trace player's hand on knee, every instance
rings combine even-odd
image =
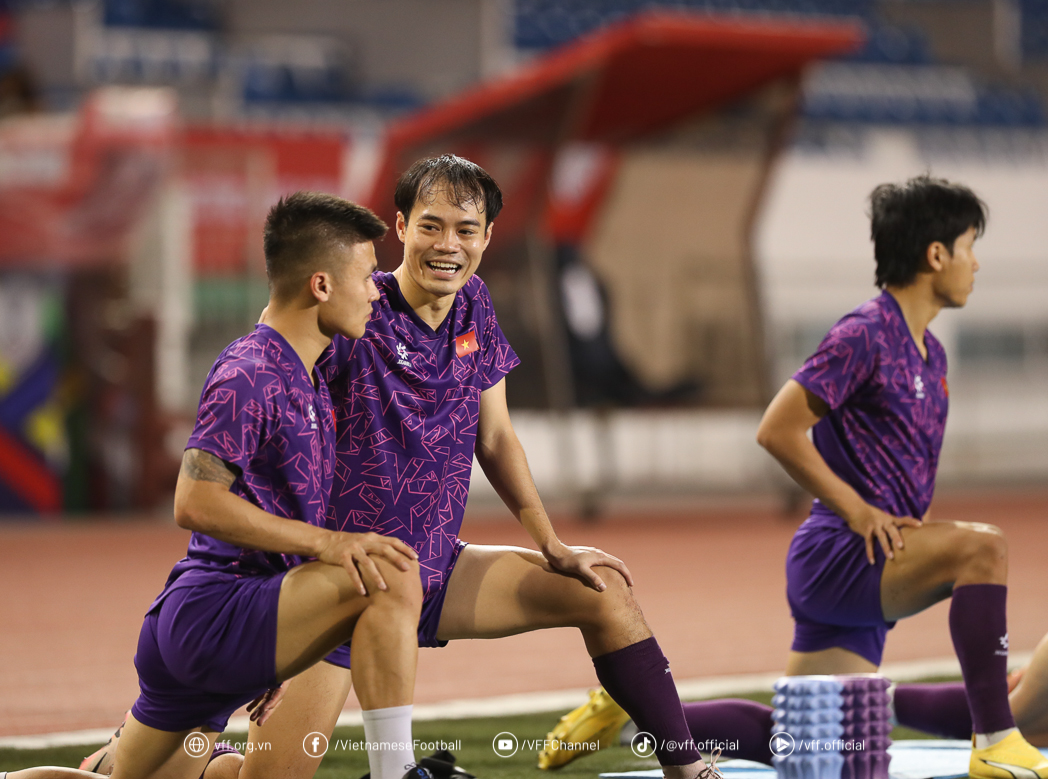
[[[894,550],[905,548],[900,528],[905,527],[921,527],[922,521],[914,517],[897,517],[865,503],[864,508],[857,516],[848,519],[848,523],[852,530],[864,537],[868,561],[871,565],[875,563],[875,538],[888,559],[894,559]]]
[[[322,562],[343,567],[348,572],[355,587],[361,595],[367,596],[369,588],[386,591],[388,586],[371,557],[372,555],[384,558],[403,571],[410,570],[411,563],[418,559],[415,550],[399,539],[374,533],[347,533],[337,532],[331,534],[317,558]]]
[[[609,567],[619,572],[629,586],[633,586],[632,576],[623,561],[596,548],[580,546],[561,545],[543,552],[548,562],[553,570],[579,579],[586,585],[599,592],[605,591],[607,586],[594,568],[600,566]]]
[[[250,714],[250,720],[260,725],[264,725],[267,720],[279,704],[290,681],[289,679],[277,687],[269,690],[259,696],[246,706],[247,710]]]

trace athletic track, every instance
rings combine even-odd
[[[0,736],[115,726],[138,693],[132,661],[142,614],[163,584],[171,565],[184,554],[189,533],[157,519],[11,522],[0,524]],[[707,506],[689,510],[663,511],[647,516],[633,510],[618,510],[597,526],[553,518],[564,541],[598,546],[625,559],[636,579],[636,593],[678,680],[722,674],[774,672],[782,668],[792,629],[785,600],[783,562],[791,534],[801,517],[786,518],[772,510]],[[445,648],[421,650],[416,702],[435,703],[443,700],[583,687],[595,683],[592,668],[576,631],[559,630],[493,641],[462,641]],[[955,492],[942,495],[932,508],[936,518],[994,522],[1006,531],[1011,555],[1009,622],[1012,651],[1029,651],[1048,629],[1048,490],[1025,489],[992,493]],[[952,654],[946,619],[948,605],[942,604],[903,623],[890,634],[885,662],[942,657]],[[528,538],[509,516],[495,518],[468,514],[462,536],[472,542],[527,545]]]

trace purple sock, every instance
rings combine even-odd
[[[1006,614],[1007,586],[995,584],[972,584],[954,588],[949,615],[949,623],[954,646],[961,668],[975,732],[981,734],[996,732],[1016,727],[1009,705],[1007,683],[1007,667],[1008,645]]]
[[[974,732],[964,682],[931,684],[901,684],[896,687],[894,695],[894,707],[896,719],[900,725],[941,737],[962,740],[968,740]]]
[[[745,759],[772,765],[770,746],[773,709],[757,702],[741,699],[726,699],[687,703],[683,704],[684,713],[693,738],[702,750],[709,751],[702,742],[719,742],[710,746],[722,748],[724,757]]]
[[[631,717],[639,730],[652,734],[656,740],[655,754],[662,766],[678,766],[692,764],[701,758],[693,742],[678,694],[666,659],[654,636],[627,647],[592,658],[598,679],[610,695]]]

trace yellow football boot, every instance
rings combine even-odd
[[[1048,779],[1048,759],[1040,751],[1025,740],[1017,730],[996,744],[984,749],[973,749],[970,760],[969,775],[975,779]]]
[[[561,718],[552,731],[547,735],[545,746],[538,754],[538,768],[545,770],[560,768],[576,758],[604,748],[618,745],[619,733],[631,717],[601,688],[589,692],[589,701]]]

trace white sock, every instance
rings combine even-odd
[[[1010,728],[1008,729],[986,734],[975,734],[975,749],[985,749],[998,743],[1017,730],[1017,728]]]
[[[371,779],[402,779],[409,766],[415,763],[411,723],[413,705],[405,705],[362,712],[365,740],[368,744],[368,755]]]

